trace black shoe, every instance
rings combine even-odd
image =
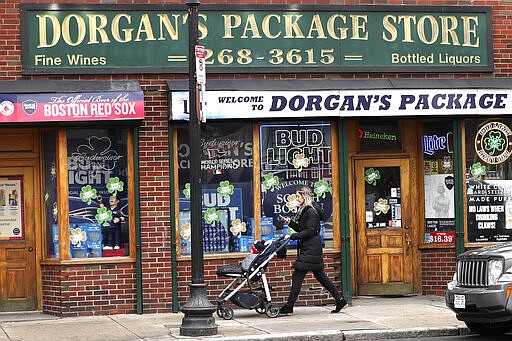
[[[280,312],[279,310],[280,315],[284,315],[293,314],[293,306],[288,304],[286,304],[280,308]]]
[[[347,305],[347,301],[346,301],[343,296],[342,298],[336,301],[336,305],[335,309],[330,312],[332,313],[336,313],[340,312],[343,307]]]

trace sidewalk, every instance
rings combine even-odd
[[[83,341],[180,340],[210,340],[221,341],[242,340],[247,341],[260,340],[359,340],[405,338],[428,336],[447,336],[467,334],[468,331],[463,322],[457,320],[454,313],[444,306],[444,298],[436,296],[413,296],[409,297],[364,297],[354,298],[351,306],[345,307],[340,314],[330,314],[331,306],[319,307],[295,307],[293,315],[280,317],[271,319],[252,310],[235,309],[234,319],[226,321],[214,314],[218,328],[217,335],[205,337],[186,337],[179,334],[183,314],[163,314],[121,315],[67,318],[58,318],[37,312],[21,313],[0,313],[0,341],[54,341]]]

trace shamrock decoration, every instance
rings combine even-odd
[[[246,223],[237,218],[232,222],[232,226],[230,228],[231,233],[232,231],[233,236],[238,236],[236,237],[240,238],[243,231],[244,233],[247,229],[246,227]]]
[[[113,218],[112,211],[108,210],[108,208],[106,207],[101,207],[97,209],[97,215],[96,213],[95,218],[98,222],[99,223],[104,225],[102,226],[109,226],[109,223],[112,219]]]
[[[452,158],[449,156],[445,156],[443,159],[442,165],[443,171],[448,172],[453,170],[453,165]]]
[[[50,198],[50,194],[48,190],[46,188],[44,191],[43,200],[44,198],[44,203],[47,205]]]
[[[490,155],[494,155],[498,152],[502,152],[503,150],[506,146],[506,139],[502,137],[502,134],[498,131],[491,131],[486,138],[483,139],[485,151]]]
[[[310,162],[309,158],[305,157],[305,154],[303,153],[300,153],[296,154],[294,159],[293,162],[294,167],[299,170],[300,173],[302,170],[302,168],[306,168],[308,167]]]
[[[57,202],[53,202],[52,207],[52,216],[55,222],[57,222],[58,216],[58,207]]]
[[[486,175],[486,166],[482,165],[479,161],[471,166],[471,173],[473,177],[480,180],[482,176]]]
[[[297,212],[297,211],[299,204],[298,200],[297,199],[296,194],[291,194],[290,196],[289,194],[286,200],[286,206],[290,211],[291,212]]]
[[[52,181],[55,181],[57,174],[56,164],[53,161],[50,165],[50,177]]]
[[[204,216],[204,221],[205,219],[206,223],[211,224],[216,221],[220,221],[220,212],[219,212],[214,208],[208,208],[205,213]]]
[[[114,177],[109,179],[109,183],[106,186],[108,190],[108,192],[114,195],[117,195],[117,192],[122,192],[123,190],[124,185],[123,181],[120,181],[118,177]]]
[[[87,239],[86,233],[85,231],[81,231],[81,228],[75,228],[71,230],[70,239],[71,243],[76,246],[79,247],[81,247],[81,243],[86,241]]]
[[[184,190],[183,188],[183,193],[185,197],[185,198],[190,199],[191,195],[191,193],[190,189],[191,185],[190,183],[186,183],[185,186]]]
[[[318,180],[314,185],[314,191],[316,195],[320,198],[325,198],[326,194],[326,193],[331,192],[331,189],[328,182],[324,180]]]
[[[97,190],[88,185],[81,187],[80,199],[81,198],[83,202],[85,202],[89,205],[91,204],[92,200],[97,198]]]
[[[388,200],[386,199],[379,198],[377,202],[374,202],[374,210],[378,216],[379,215],[382,213],[387,214],[388,210],[390,209],[390,205],[388,205]]]
[[[273,192],[276,186],[278,186],[280,182],[279,181],[279,177],[275,175],[271,172],[272,173],[265,174],[263,184],[265,188]]]
[[[217,189],[218,194],[219,193],[221,197],[225,198],[229,198],[229,195],[232,195],[234,192],[234,186],[230,184],[229,180],[225,180],[227,181],[222,181],[221,180],[220,185]]]
[[[365,171],[365,181],[369,184],[376,186],[377,182],[377,180],[381,179],[380,173],[379,170],[376,170],[372,168],[370,168]]]
[[[185,240],[186,240],[190,241],[191,237],[191,227],[190,223],[184,224],[186,225],[181,226],[180,231],[180,236]]]

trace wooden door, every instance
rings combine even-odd
[[[410,199],[409,159],[373,159],[355,160],[355,180],[357,252],[357,294],[362,295],[397,295],[413,293],[413,283],[411,225],[411,206]]]
[[[0,169],[0,311],[33,310],[37,308],[36,289],[36,270],[35,233],[36,215],[35,198],[36,179],[34,167],[12,166],[2,165]]]

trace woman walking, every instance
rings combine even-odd
[[[324,219],[323,214],[323,210],[319,204],[314,201],[313,193],[310,188],[306,186],[297,188],[296,197],[299,204],[299,211],[293,219],[285,216],[284,220],[289,227],[296,231],[286,236],[292,240],[298,240],[297,248],[299,253],[297,259],[292,266],[294,269],[291,288],[287,302],[280,310],[280,314],[292,314],[294,305],[299,295],[303,281],[308,271],[312,271],[315,277],[318,281],[333,297],[336,301],[335,309],[330,313],[338,313],[347,303],[344,297],[337,289],[334,284],[329,278],[324,271],[324,267],[322,247],[320,233],[320,220]]]

